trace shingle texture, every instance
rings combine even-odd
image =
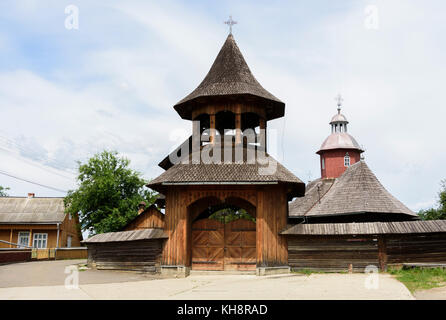
[[[97,243],[112,242],[133,241],[137,240],[158,239],[164,239],[168,237],[162,229],[156,228],[151,228],[147,229],[143,229],[127,231],[115,232],[111,232],[99,234],[93,236],[81,242],[84,243]]]
[[[364,161],[360,161],[350,166],[330,187],[330,182],[325,182],[319,180],[310,185],[304,199],[297,199],[289,205],[289,212],[290,216],[322,216],[339,215],[361,213],[387,213],[404,214],[416,217],[417,215],[389,193],[382,185]],[[320,202],[316,186],[322,183],[322,191],[326,190],[325,194],[321,197]]]
[[[191,93],[174,106],[175,109],[183,118],[190,119],[190,111],[199,98],[208,97],[222,97],[237,96],[240,103],[240,96],[249,96],[262,102],[267,106],[267,115],[268,119],[280,117],[284,115],[284,103],[263,88],[255,78],[251,72],[232,35],[229,35],[214,62],[209,72],[199,86]]]
[[[0,197],[0,223],[10,223],[8,224],[17,223],[53,223],[62,222],[65,217],[63,198],[34,198],[12,197]]]
[[[290,216],[303,216],[316,205],[329,190],[334,183],[336,179],[317,179],[307,184],[305,192],[305,197],[297,198],[289,204],[289,210]]]
[[[420,233],[442,233],[446,232],[446,220],[433,220],[429,221],[416,221],[394,222],[377,222],[355,223],[344,223],[322,224],[300,224],[292,226],[280,233],[283,235],[352,235],[367,234],[371,235],[380,234],[397,234]]]
[[[206,184],[216,184],[220,183],[231,184],[231,183],[238,184],[244,183],[248,184],[275,183],[286,183],[294,185],[298,190],[296,196],[302,196],[305,184],[276,160],[267,154],[265,158],[269,165],[261,165],[257,160],[251,165],[246,159],[246,148],[244,148],[245,157],[243,163],[230,162],[232,163],[213,163],[205,164],[200,156],[200,163],[192,164],[193,154],[189,155],[189,164],[176,164],[155,179],[150,182],[147,186],[152,188],[158,185],[169,184],[191,184],[195,183]],[[222,147],[221,152],[222,158],[225,154],[224,147]],[[276,169],[271,171],[267,171],[267,167]]]

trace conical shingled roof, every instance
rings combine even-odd
[[[317,193],[317,188],[310,188],[304,198],[296,199],[296,203],[291,203],[289,207],[290,211],[290,215],[295,217],[302,216],[312,217],[321,216],[332,216],[363,213],[381,213],[404,214],[416,217],[418,216],[388,192],[382,185],[364,161],[359,161],[351,166],[332,184],[322,186],[320,202],[318,197],[313,193]],[[312,198],[313,205],[306,205],[306,212],[301,212],[298,203],[303,201],[306,197]]]
[[[181,117],[185,119],[191,120],[191,110],[202,103],[222,101],[233,101],[238,103],[244,100],[265,106],[266,110],[267,120],[275,119],[284,115],[285,104],[262,87],[251,72],[231,33],[227,38],[225,42],[206,77],[194,91],[177,103],[174,107]]]

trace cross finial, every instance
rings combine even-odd
[[[338,113],[340,112],[343,100],[344,100],[341,95],[342,94],[338,94],[335,98],[335,100],[337,103],[338,108],[336,109],[338,109]]]
[[[233,20],[231,15],[230,14],[229,19],[230,20],[224,21],[224,25],[225,24],[229,25],[229,32],[230,30],[229,34],[232,34],[232,27],[234,24],[238,24],[236,23],[238,22]]]

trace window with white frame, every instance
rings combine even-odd
[[[18,235],[18,245],[21,249],[22,248],[29,246],[30,236],[30,232],[28,231],[24,232],[19,232]]]
[[[325,170],[325,158],[322,158],[322,164],[321,165],[323,170]]]
[[[67,248],[71,248],[72,244],[72,236],[68,235],[70,236],[67,236]]]
[[[48,233],[35,233],[33,237],[33,248],[46,248],[47,246]]]
[[[344,158],[344,165],[345,167],[349,167],[350,165],[350,157],[348,153],[347,153]]]

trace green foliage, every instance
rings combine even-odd
[[[216,211],[209,216],[209,219],[213,219],[223,223],[227,223],[240,219],[244,219],[249,220],[255,222],[255,218],[250,215],[243,209],[239,209],[228,207],[230,208],[226,208],[220,209]]]
[[[137,216],[137,209],[139,202],[145,201],[148,206],[155,201],[155,194],[143,186],[148,183],[141,178],[141,174],[129,168],[130,160],[119,157],[117,152],[104,151],[89,159],[86,164],[79,163],[79,174],[77,178],[79,186],[78,190],[70,190],[65,200],[65,204],[68,213],[73,214],[79,213],[79,218],[82,230],[86,230],[92,234],[117,231],[121,230],[128,222]]]
[[[442,180],[441,183],[441,188],[439,194],[438,207],[436,208],[432,208],[425,210],[419,210],[418,214],[422,220],[435,220],[442,219],[440,220],[446,219],[446,180]]]
[[[389,269],[389,273],[395,276],[400,281],[412,292],[423,289],[428,289],[436,287],[445,286],[446,284],[446,270],[442,268],[420,268]]]
[[[5,192],[11,188],[5,187],[0,186],[0,197],[6,197],[9,195]]]

